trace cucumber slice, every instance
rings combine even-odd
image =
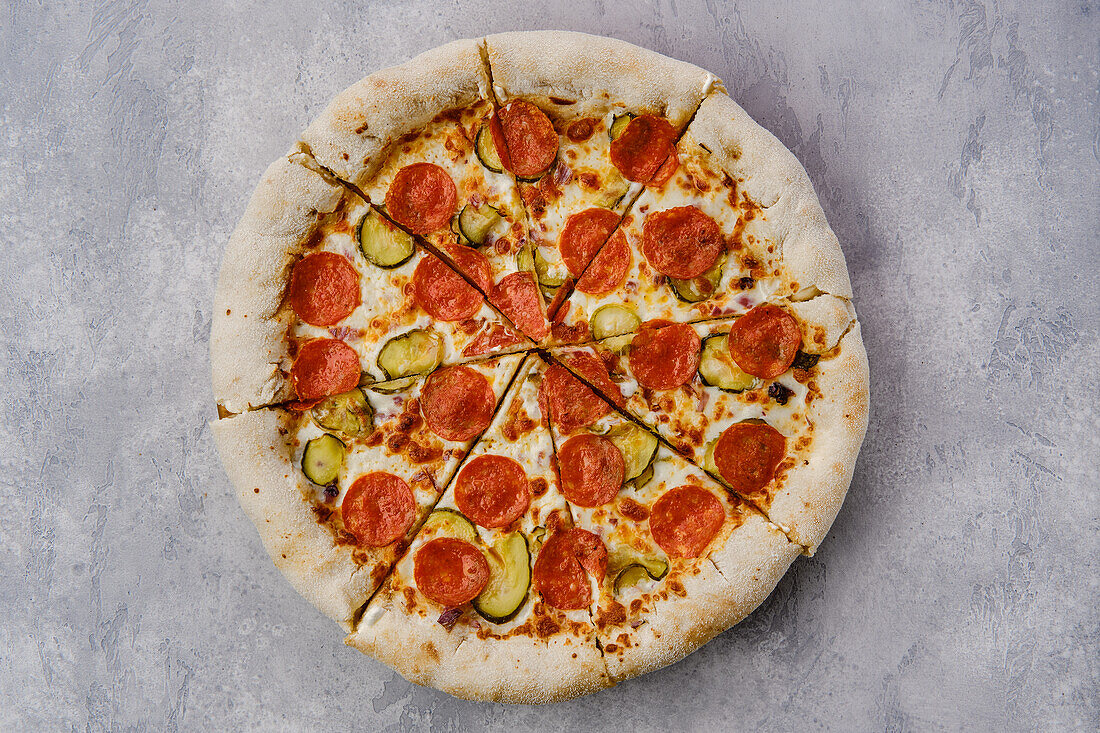
[[[540,285],[547,288],[557,288],[564,284],[566,277],[564,264],[556,266],[552,264],[543,257],[539,249],[536,248],[533,257],[535,272]]]
[[[441,335],[433,331],[425,329],[414,329],[391,339],[382,347],[377,359],[378,367],[384,372],[388,379],[393,379],[430,373],[441,363],[444,352],[444,343]]]
[[[717,334],[707,337],[703,342],[698,370],[704,383],[732,393],[738,393],[758,386],[758,379],[740,369],[729,354],[727,334]]]
[[[307,442],[302,458],[301,465],[302,471],[309,480],[315,484],[325,486],[333,483],[336,479],[342,466],[346,452],[346,448],[343,442],[331,434],[326,433],[321,436]]]
[[[624,306],[615,304],[610,304],[599,307],[590,317],[590,326],[593,338],[598,340],[635,331],[641,324],[641,319],[634,311]]]
[[[499,210],[488,204],[484,204],[479,207],[475,207],[471,204],[465,204],[458,216],[458,232],[466,241],[475,246],[479,247],[483,245],[490,230],[503,218]]]
[[[624,483],[640,477],[652,463],[658,446],[658,441],[656,437],[646,430],[632,423],[624,422],[611,429],[606,436],[619,448],[623,455],[625,464]]]
[[[637,116],[633,113],[627,112],[615,116],[609,130],[609,136],[611,140],[617,139],[627,127],[631,120]]]
[[[526,539],[521,532],[513,532],[493,544],[492,551],[486,554],[490,567],[490,577],[483,591],[473,601],[474,608],[482,617],[491,622],[502,623],[512,619],[522,606],[527,597],[531,579],[530,555]]]
[[[357,388],[348,392],[330,397],[312,408],[309,413],[313,422],[323,429],[338,434],[346,443],[361,435],[368,435],[374,431],[374,411],[362,390]]]
[[[406,262],[413,254],[415,250],[414,240],[410,235],[393,225],[374,209],[370,209],[359,221],[356,234],[360,249],[365,259],[376,266],[387,269],[396,267]]]
[[[480,163],[489,170],[495,173],[503,173],[503,167],[488,125],[481,126],[477,134],[475,142],[475,153]]]
[[[706,272],[695,278],[681,280],[669,277],[669,285],[680,300],[690,303],[700,302],[713,296],[716,292],[721,281],[724,265],[727,258],[723,253]]]
[[[444,536],[457,538],[473,544],[478,544],[478,535],[476,529],[470,520],[456,510],[445,508],[436,508],[428,517],[421,530],[431,530],[435,536]]]

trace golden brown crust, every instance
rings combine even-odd
[[[326,615],[350,630],[355,613],[364,605],[393,559],[392,548],[381,548],[371,556],[369,563],[359,563],[353,555],[354,547],[336,544],[330,529],[319,523],[304,493],[309,487],[308,482],[290,459],[290,449],[282,433],[284,420],[281,409],[261,409],[212,422],[212,431],[226,470],[235,488],[242,507],[255,526],[269,555],[298,592]]]
[[[406,134],[422,127],[442,112],[464,106],[489,95],[487,71],[482,60],[479,41],[467,39],[456,41],[425,52],[403,64],[373,73],[340,93],[302,135],[302,143],[318,162],[344,180],[361,186],[372,176],[384,159],[389,146]]]
[[[264,174],[225,249],[216,290],[211,330],[211,363],[215,401],[229,412],[238,413],[257,407],[284,401],[292,397],[292,389],[280,368],[287,358],[286,321],[280,311],[290,268],[318,226],[320,215],[334,211],[345,194],[344,189],[296,162],[285,157],[273,163]]]
[[[672,595],[658,602],[633,635],[632,645],[612,648],[605,643],[605,657],[611,677],[617,682],[666,666],[680,660],[719,634],[737,624],[766,599],[802,549],[791,542],[773,525],[756,512],[747,513],[744,523],[733,532],[722,547],[715,549],[698,574],[683,576],[684,595]]]
[[[804,462],[791,468],[781,489],[772,499],[768,509],[768,517],[783,529],[793,541],[803,545],[811,556],[823,539],[839,511],[851,481],[856,459],[866,431],[869,413],[869,368],[860,328],[858,323],[840,340],[836,355],[821,359],[816,369],[816,382],[821,394],[809,407],[808,416],[814,431],[813,444]]]
[[[679,129],[685,125],[709,90],[722,87],[717,78],[703,69],[615,39],[567,31],[506,32],[485,38],[487,56],[498,95],[505,98],[531,96],[559,99],[585,106],[606,104],[608,100],[637,113],[649,113],[665,117]]]
[[[782,250],[788,280],[798,284],[799,291],[811,288],[845,298],[852,298],[852,290],[843,254],[838,241],[828,224],[808,176],[796,157],[773,135],[754,121],[744,110],[725,94],[715,92],[706,97],[688,128],[688,133],[711,153],[712,157],[736,182],[739,192],[766,209],[782,203],[783,212],[776,212],[786,220],[772,225],[784,230]]]

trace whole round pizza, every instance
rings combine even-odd
[[[470,699],[533,703],[575,698],[674,662],[744,618],[766,598],[798,554],[811,554],[826,535],[848,488],[868,417],[868,367],[843,255],[803,168],[778,140],[750,119],[709,72],[619,41],[574,33],[533,31],[457,41],[365,78],[339,95],[285,157],[270,165],[229,242],[221,266],[211,340],[217,443],[241,501],[275,563],[304,597],[346,629],[348,644],[386,663],[410,680]]]

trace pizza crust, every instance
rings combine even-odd
[[[706,96],[687,132],[709,151],[716,162],[735,179],[739,191],[767,210],[781,203],[786,211],[768,212],[768,218],[782,218],[784,222],[773,224],[777,231],[783,230],[782,251],[788,278],[798,292],[811,289],[845,298],[852,298],[852,290],[844,256],[837,238],[829,226],[811,182],[800,162],[775,136],[758,124],[735,102],[725,94],[716,92]]]
[[[731,533],[723,546],[712,551],[697,575],[683,577],[684,597],[671,596],[659,602],[645,618],[646,623],[633,632],[632,646],[612,653],[604,650],[609,672],[616,682],[641,675],[679,661],[742,620],[767,598],[802,549],[791,543],[780,530],[753,511],[741,526]]]
[[[717,77],[698,67],[616,39],[565,31],[504,32],[486,37],[485,46],[494,86],[502,100],[518,96],[541,96],[606,107],[608,100],[632,111],[663,116],[680,130],[686,124],[710,89],[723,88]]]
[[[373,73],[341,92],[302,134],[302,143],[318,162],[343,180],[362,187],[384,160],[388,148],[402,136],[425,125],[442,112],[490,98],[488,74],[482,59],[480,41],[465,38],[425,52],[402,64]]]
[[[214,400],[231,414],[291,399],[293,389],[279,367],[287,355],[286,329],[291,325],[280,311],[291,268],[319,224],[320,215],[334,211],[345,194],[345,189],[286,157],[273,163],[264,174],[227,245],[223,257],[215,296],[211,332],[211,359]]]
[[[783,529],[792,541],[804,546],[807,554],[812,555],[830,528],[843,502],[851,481],[856,460],[867,428],[869,412],[869,367],[859,324],[855,323],[838,344],[838,354],[818,362],[815,380],[822,395],[812,402],[807,412],[814,429],[813,441],[807,461],[788,470],[783,488],[772,499],[768,509],[768,517]]]
[[[331,531],[319,523],[302,493],[305,479],[289,459],[290,451],[280,431],[282,420],[279,411],[263,409],[213,421],[212,431],[227,473],[236,489],[241,506],[256,528],[268,554],[297,591],[323,613],[350,630],[354,618],[373,593],[389,563],[383,558],[373,566],[356,563],[351,546],[336,544]]]

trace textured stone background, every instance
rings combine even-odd
[[[574,729],[658,730],[735,728],[875,730],[1089,728],[1100,726],[1098,432],[1100,213],[1100,9],[1095,2],[953,1],[722,4],[711,1],[475,3],[315,2],[227,8],[220,2],[115,1],[108,4],[6,2],[0,15],[0,129],[0,314],[0,397],[0,729]],[[260,174],[334,94],[363,75],[446,41],[496,30],[555,27],[605,33],[702,65],[723,77],[733,96],[802,158],[846,250],[871,360],[874,414],[847,503],[817,557],[800,559],[758,612],[680,664],[585,699],[541,709],[465,703],[413,685],[343,645],[340,631],[298,597],[275,570],[233,497],[211,442],[207,344],[213,286],[221,251]]]

